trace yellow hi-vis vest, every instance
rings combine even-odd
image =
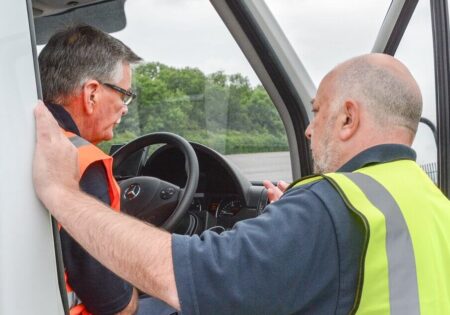
[[[400,160],[361,168],[351,173],[332,173],[306,178],[292,185],[296,187],[315,181],[325,179],[333,186],[343,199],[348,208],[361,218],[365,228],[365,247],[360,262],[359,278],[355,301],[351,313],[364,314],[406,314],[410,315],[421,314],[450,314],[450,202],[415,162],[410,160]]]

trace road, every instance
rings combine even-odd
[[[291,165],[289,152],[284,152],[256,153],[226,155],[225,157],[238,167],[247,178],[251,181],[260,181],[264,179],[269,179],[273,181],[276,181],[281,179],[288,182],[292,182]]]
[[[251,181],[260,181],[267,179],[274,181],[281,179],[287,182],[292,182],[291,166],[289,152],[285,152],[256,153],[246,154],[242,154],[226,155],[225,157],[234,164],[237,165],[244,175]],[[437,184],[437,165],[436,161],[431,163],[422,163],[420,165],[432,180]]]

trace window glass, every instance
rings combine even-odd
[[[107,152],[112,143],[124,143],[138,136],[157,131],[167,131],[179,134],[189,140],[206,145],[225,155],[239,167],[250,180],[277,179],[292,180],[289,152],[285,130],[275,107],[231,35],[209,2],[197,0],[188,1],[135,0],[126,2],[127,27],[122,31],[111,35],[120,39],[146,60],[134,69],[134,86],[138,94],[137,98],[129,107],[129,112],[117,128],[113,141],[100,145]],[[273,156],[277,157],[277,163],[273,163]]]
[[[266,0],[267,4],[316,85],[317,86],[324,75],[340,62],[357,55],[368,53],[372,50],[378,33],[390,4],[392,0],[342,0],[338,1],[332,0]]]
[[[419,1],[419,2],[404,35],[397,51],[396,57],[406,64],[416,79],[421,89],[423,100],[423,111],[422,116],[436,125],[436,109],[435,88],[434,65],[432,31],[431,24],[430,3],[426,1]],[[421,123],[415,140],[413,146],[417,153],[417,162],[422,165],[435,180],[436,174],[437,148],[433,133],[427,125]]]
[[[305,0],[301,1],[287,0],[265,0],[317,87],[324,75],[338,63],[353,56],[370,52],[391,2],[390,0],[368,0],[364,1],[350,0],[337,1],[329,0]],[[403,37],[397,52],[396,57],[406,64],[418,82],[422,92],[424,102],[423,117],[435,124],[435,93],[433,51],[430,10],[430,3],[426,1],[419,1],[413,16]],[[436,179],[436,155],[437,151],[433,131],[425,124],[421,123],[413,147],[417,153],[417,160],[432,178]]]

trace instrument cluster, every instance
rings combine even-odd
[[[194,213],[198,213],[207,212],[212,215],[216,218],[228,217],[232,217],[236,215],[243,207],[243,203],[240,199],[238,195],[230,194],[221,195],[217,194],[211,194],[197,193],[194,198],[190,207],[190,211]]]

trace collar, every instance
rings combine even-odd
[[[47,106],[47,107],[57,121],[61,128],[62,128],[67,131],[74,133],[80,136],[80,134],[79,130],[71,116],[64,108],[64,107],[58,104],[50,103],[45,105]]]
[[[402,160],[406,159],[411,160],[416,160],[416,155],[415,151],[411,148],[407,146],[400,144],[382,144],[370,148],[363,151],[355,156],[346,163],[340,168],[339,167],[338,172],[351,172],[368,165],[382,163],[390,162],[398,160]]]

